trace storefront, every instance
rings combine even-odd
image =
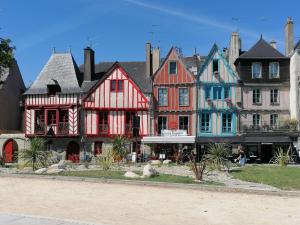
[[[145,137],[141,140],[142,150],[144,145],[151,145],[151,153],[147,156],[147,160],[158,160],[156,159],[162,160],[169,159],[173,161],[177,161],[179,155],[181,155],[186,152],[192,152],[195,148],[195,136],[188,136],[185,130],[162,130],[161,136],[153,136]]]

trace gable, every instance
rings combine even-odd
[[[201,69],[198,78],[198,82],[209,83],[237,83],[238,77],[228,62],[219,48],[215,45],[214,45],[211,51]],[[217,65],[218,70],[218,74],[214,73],[213,69],[214,65],[214,60]]]
[[[149,106],[149,101],[139,88],[121,67],[117,65],[93,88],[84,100],[83,104],[85,108],[115,109],[147,109]],[[117,83],[121,82],[123,87],[121,92],[112,90],[112,81]]]
[[[194,83],[195,79],[193,74],[185,67],[185,65],[182,60],[178,55],[175,49],[173,47],[169,52],[166,58],[158,70],[153,76],[153,83],[156,84],[171,84],[190,83]],[[169,74],[169,63],[171,62],[177,62],[177,73],[175,74]]]

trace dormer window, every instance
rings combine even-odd
[[[256,62],[252,63],[252,78],[254,79],[258,79],[262,77],[262,67],[260,62]]]
[[[56,95],[56,93],[61,92],[61,89],[59,85],[55,84],[50,84],[52,85],[47,85],[47,91],[48,95]]]
[[[279,63],[277,62],[273,62],[269,63],[269,75],[270,79],[277,78],[279,78]]]
[[[177,62],[175,61],[170,61],[169,64],[169,74],[172,75],[177,74]]]
[[[218,59],[214,59],[213,62],[213,73],[218,73],[219,71],[219,63]]]

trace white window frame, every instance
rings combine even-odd
[[[189,106],[190,105],[190,101],[189,97],[190,91],[188,87],[182,87],[178,88],[178,99],[179,103],[178,101],[179,106]],[[188,98],[187,99],[187,104],[180,104],[180,90],[182,89],[186,89],[187,91]]]
[[[162,106],[163,107],[168,106],[168,89],[167,87],[159,87],[158,90],[158,97],[157,95],[158,101],[158,106]],[[160,95],[159,90],[162,89],[166,89],[167,91],[166,93],[167,97],[166,106],[165,104],[163,105],[160,104]]]
[[[252,115],[252,125],[255,126],[261,126],[261,115],[257,113],[253,114]],[[258,124],[254,124],[254,120],[254,116],[259,116],[259,123]],[[255,119],[256,121],[257,119],[258,118]]]
[[[172,60],[168,62],[168,74],[171,75],[176,75],[178,71],[178,65],[177,61],[174,61]],[[170,73],[170,67],[171,69],[170,64],[172,63],[176,63],[176,72],[174,73]]]
[[[252,92],[252,104],[256,104],[257,105],[262,104],[262,98],[261,89],[253,89]],[[259,102],[254,102],[254,95],[254,91],[257,91],[258,90],[260,94],[259,95]],[[256,96],[257,94],[258,93],[255,94]]]
[[[279,105],[280,103],[280,93],[279,89],[278,89],[274,88],[276,89],[271,89],[270,92],[270,104],[273,105]],[[277,90],[277,101],[276,102],[272,102],[272,98],[275,99],[271,96],[274,96],[274,90]]]
[[[253,62],[252,65],[252,79],[258,79],[262,78],[262,63],[260,62]],[[259,65],[260,67],[260,72],[259,77],[254,77],[254,65]]]
[[[279,62],[270,62],[269,65],[269,78],[272,79],[276,79],[280,78],[280,67]],[[272,73],[271,75],[272,70],[271,69],[272,65],[277,65],[278,71],[277,76],[276,77],[272,77]]]
[[[187,135],[189,133],[190,123],[190,116],[186,115],[180,115],[178,119],[178,129],[180,129],[180,118],[187,117],[188,119],[188,126],[186,132],[187,130]]]
[[[273,127],[278,127],[279,125],[279,114],[277,113],[274,113],[270,114],[270,126]],[[276,125],[275,123],[273,126],[272,121],[274,121],[274,118],[271,117],[273,116],[276,115],[277,117]]]

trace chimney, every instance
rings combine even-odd
[[[152,51],[152,70],[153,74],[156,72],[160,65],[160,49],[158,46],[157,48],[153,48]]]
[[[277,42],[274,40],[273,39],[270,43],[271,46],[275,49],[277,49]]]
[[[235,61],[239,56],[240,51],[241,47],[241,40],[238,33],[236,32],[232,32],[229,47],[228,54],[229,58],[229,62],[233,69],[235,69],[234,63]]]
[[[94,52],[90,47],[86,47],[84,50],[84,81],[91,81],[93,76],[94,76],[94,68],[95,70],[94,61]]]
[[[152,65],[151,60],[152,62],[151,57],[152,59],[151,54],[151,43],[146,43],[146,76],[151,76],[151,63]]]
[[[294,45],[294,35],[293,26],[293,22],[291,17],[288,17],[287,20],[287,22],[285,26],[285,55],[288,56],[293,51]]]

